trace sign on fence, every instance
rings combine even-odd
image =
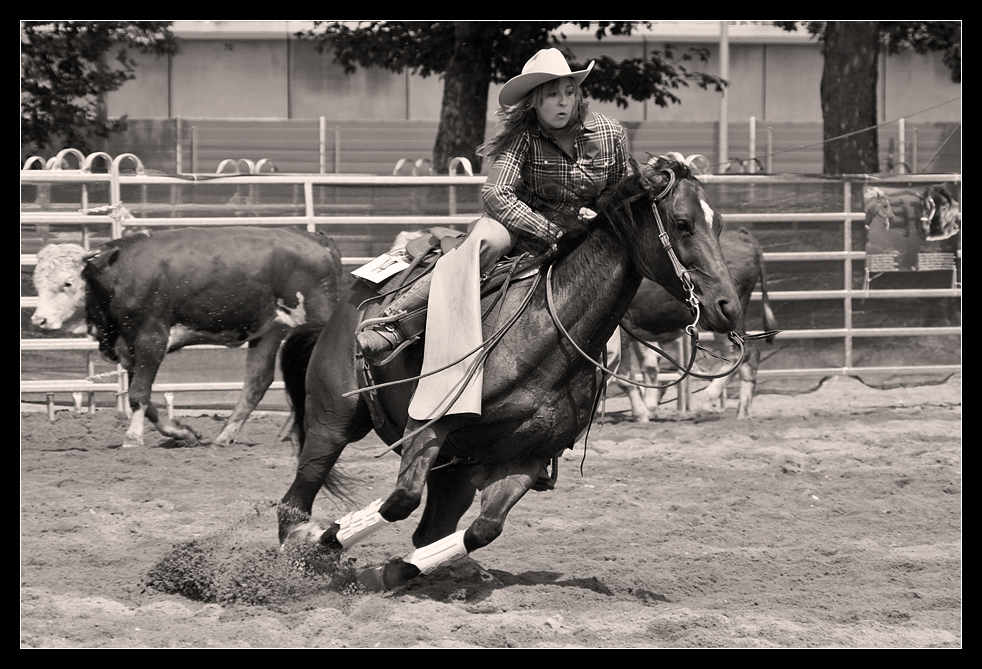
[[[920,192],[913,188],[867,187],[864,191],[867,236],[866,251],[866,267],[868,272],[954,270],[956,266],[961,222],[960,204],[953,197],[948,185],[933,185]]]

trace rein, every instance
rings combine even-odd
[[[572,345],[581,356],[605,374],[634,386],[656,389],[666,389],[679,384],[688,376],[704,379],[713,379],[727,376],[735,371],[745,356],[745,342],[747,338],[731,331],[727,337],[740,349],[740,354],[728,369],[718,374],[708,375],[692,371],[697,351],[701,349],[718,358],[720,357],[700,345],[697,326],[700,316],[700,304],[688,271],[679,260],[671,244],[670,238],[657,207],[657,203],[670,193],[677,183],[676,175],[670,170],[662,170],[669,178],[667,186],[658,194],[652,196],[651,208],[659,230],[659,239],[671,262],[676,275],[681,281],[688,296],[684,302],[693,316],[693,322],[685,327],[685,331],[692,340],[692,352],[684,366],[660,349],[642,340],[621,325],[622,329],[645,346],[663,356],[682,372],[677,380],[661,385],[647,384],[619,375],[591,357],[581,349],[561,322],[554,306],[552,288],[552,264],[548,268],[546,278],[546,294],[549,313],[560,332]],[[752,338],[762,338],[769,333],[763,333]],[[628,207],[635,198],[624,203]]]
[[[447,408],[437,416],[429,420],[421,426],[391,444],[384,450],[375,455],[376,459],[394,450],[443,418],[447,411],[462,394],[473,376],[483,365],[490,353],[526,310],[539,284],[541,273],[537,273],[532,278],[531,285],[518,308],[506,321],[502,327],[498,329],[483,343],[457,360],[427,373],[399,380],[366,386],[343,394],[344,398],[363,393],[373,393],[380,388],[417,381],[422,378],[436,374],[460,363],[476,353],[481,352],[468,369],[467,375],[459,382],[455,393],[447,404]],[[510,282],[505,282],[502,293],[507,289]],[[515,261],[516,267],[521,257]]]

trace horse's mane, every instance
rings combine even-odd
[[[551,252],[543,250],[542,254],[551,262],[565,256],[582,243],[590,231],[598,226],[608,227],[630,248],[640,242],[640,234],[630,208],[631,203],[642,197],[661,192],[668,184],[669,179],[664,173],[672,171],[677,181],[693,177],[690,168],[684,163],[669,156],[652,156],[646,163],[640,164],[633,158],[629,157],[629,171],[619,183],[610,185],[598,193],[593,201],[584,200],[584,205],[592,204],[598,216],[593,222],[583,222],[574,213],[552,221],[568,233],[561,240],[557,249]]]
[[[653,197],[666,188],[670,180],[666,173],[673,173],[676,182],[693,177],[690,168],[683,163],[668,156],[651,157],[643,166],[631,158],[629,172],[621,182],[607,189],[598,200],[598,212],[608,223],[628,248],[635,248],[640,242],[640,232],[631,209],[631,203],[642,197]]]

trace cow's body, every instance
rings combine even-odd
[[[692,317],[686,306],[671,296],[656,283],[644,280],[622,322],[633,333],[645,341],[663,347],[682,336],[684,328],[692,323]],[[738,291],[744,315],[754,289],[759,280],[762,292],[764,331],[775,330],[776,322],[768,301],[762,249],[756,239],[743,227],[733,231],[723,230],[719,241],[727,265]],[[620,333],[619,375],[638,380],[647,385],[657,384],[659,356],[626,333]],[[747,342],[745,359],[738,369],[741,381],[738,418],[749,418],[760,354],[753,342]],[[662,391],[642,388],[617,381],[629,398],[635,420],[643,422],[650,420],[660,401]],[[705,390],[710,406],[720,412],[725,406],[726,388],[729,378],[714,379]],[[725,337],[717,336],[718,354],[725,355],[734,353],[734,345]],[[737,331],[746,335],[745,315]],[[712,371],[725,369],[729,363],[719,362]]]
[[[231,443],[272,382],[278,345],[290,329],[309,320],[326,321],[333,311],[338,296],[341,271],[340,253],[331,238],[287,229],[244,228],[186,228],[138,234],[111,241],[91,253],[73,244],[48,245],[39,252],[34,279],[40,301],[31,322],[44,329],[86,332],[97,338],[102,356],[121,365],[130,373],[129,402],[134,413],[123,446],[143,445],[143,416],[147,417],[163,435],[196,442],[194,433],[165,416],[160,415],[150,401],[152,384],[165,353],[193,344],[215,344],[236,347],[248,343],[245,383],[237,405],[214,444]]]

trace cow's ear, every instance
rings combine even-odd
[[[86,260],[86,264],[91,268],[97,271],[105,270],[118,260],[119,248],[110,248],[103,251]]]

